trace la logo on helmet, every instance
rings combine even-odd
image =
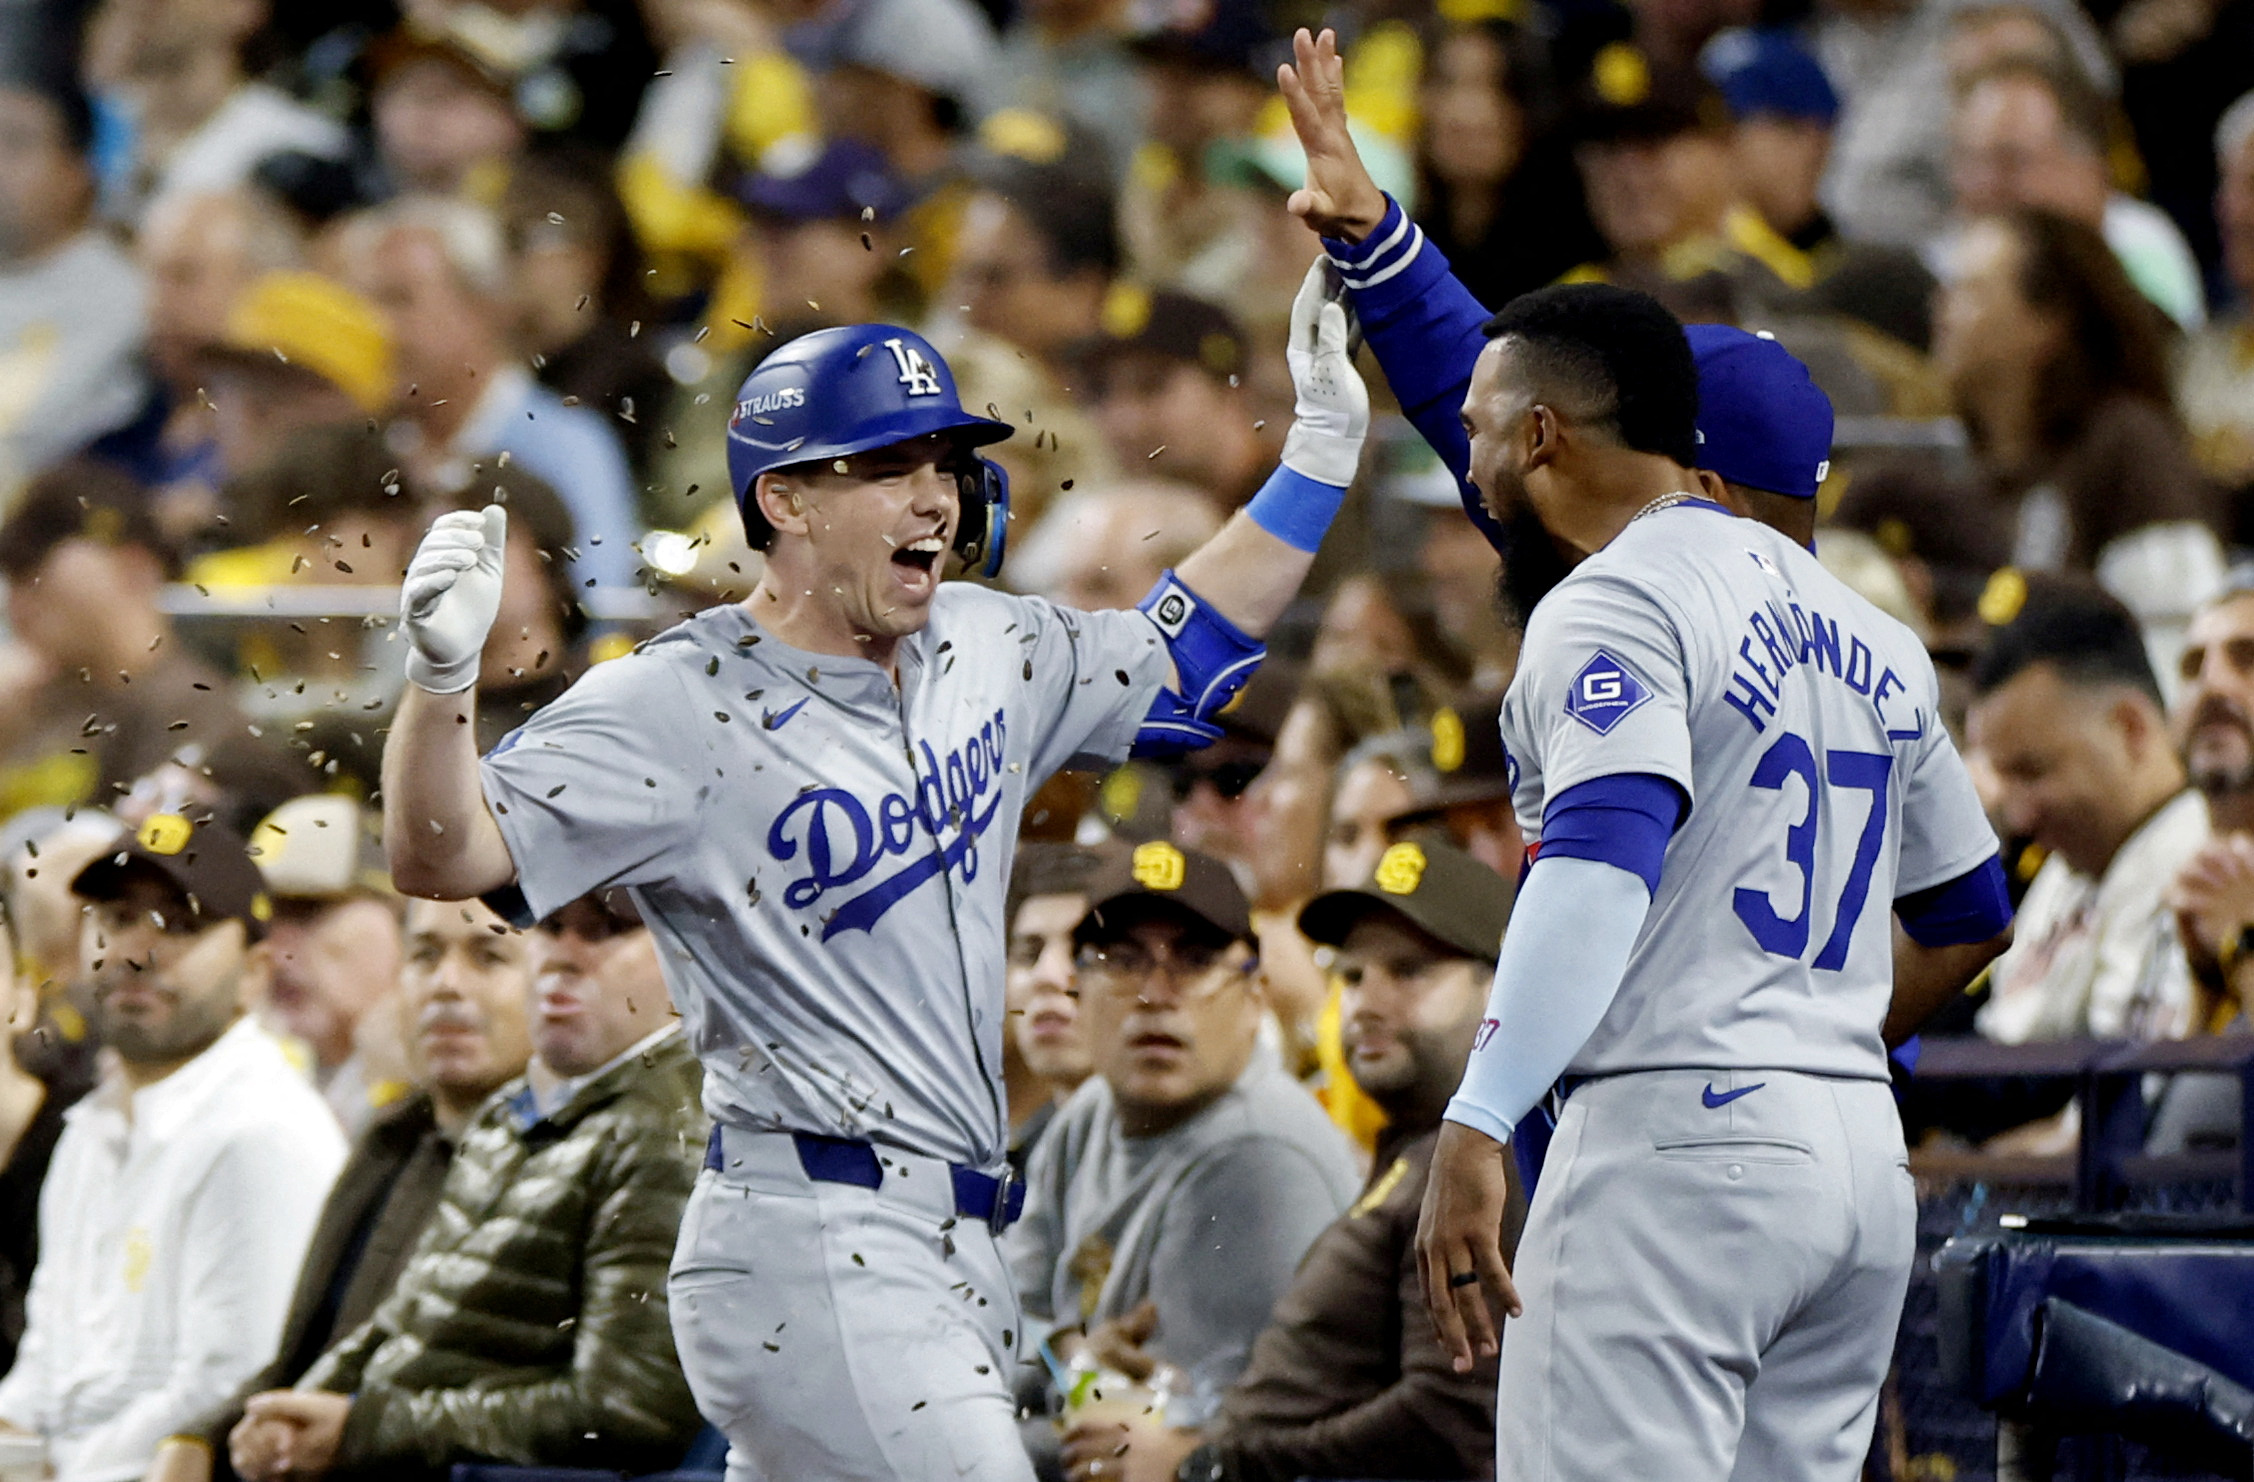
[[[901,338],[895,337],[883,341],[896,363],[900,382],[911,396],[940,395],[944,390],[936,370],[919,349],[905,343]]]

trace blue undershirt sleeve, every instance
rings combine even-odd
[[[1540,858],[1577,858],[1611,864],[1642,879],[1648,893],[1656,893],[1665,848],[1687,810],[1682,789],[1669,779],[1649,774],[1620,774],[1596,778],[1566,789],[1546,807],[1538,849]]]
[[[1468,482],[1469,448],[1459,417],[1475,361],[1485,345],[1484,325],[1491,315],[1451,272],[1447,259],[1389,197],[1387,213],[1376,229],[1359,244],[1324,238],[1325,250],[1350,290],[1365,339],[1409,421],[1433,448],[1456,479],[1467,516],[1499,551],[1507,538]]]
[[[2007,882],[1999,856],[1991,855],[1980,865],[1954,879],[1901,898],[1894,903],[1896,915],[1906,934],[1922,946],[1934,948],[1987,941],[2001,933],[2013,918]]]

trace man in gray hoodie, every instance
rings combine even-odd
[[[1080,1010],[1097,1071],[1065,1105],[1032,1157],[1025,1217],[1007,1241],[1029,1333],[1061,1364],[1089,1329],[1127,1319],[1150,1355],[1172,1366],[1181,1379],[1168,1423],[1193,1424],[1237,1375],[1308,1245],[1356,1196],[1358,1173],[1346,1140],[1261,1036],[1264,1013],[1247,904],[1225,865],[1156,840],[1117,861],[1089,886],[1090,912],[1078,928]],[[1055,1448],[1050,1426],[1038,1421],[1027,1431],[1039,1461]]]

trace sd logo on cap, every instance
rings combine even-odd
[[[1373,873],[1373,882],[1385,893],[1398,896],[1413,895],[1422,881],[1428,862],[1424,850],[1415,842],[1401,842],[1390,846],[1382,856]]]
[[[1150,890],[1171,892],[1180,889],[1186,876],[1187,862],[1181,850],[1164,841],[1151,841],[1138,846],[1132,854],[1131,874],[1135,882]]]
[[[165,856],[177,855],[185,848],[193,833],[193,824],[182,815],[167,813],[153,814],[142,823],[136,834],[138,845],[150,853]]]

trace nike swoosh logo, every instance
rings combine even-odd
[[[1765,1083],[1757,1083],[1724,1093],[1716,1093],[1710,1081],[1702,1092],[1702,1102],[1707,1109],[1717,1109],[1765,1087]]]
[[[807,702],[808,696],[801,699],[779,712],[771,711],[763,711],[763,727],[769,731],[778,730],[790,720]]]

